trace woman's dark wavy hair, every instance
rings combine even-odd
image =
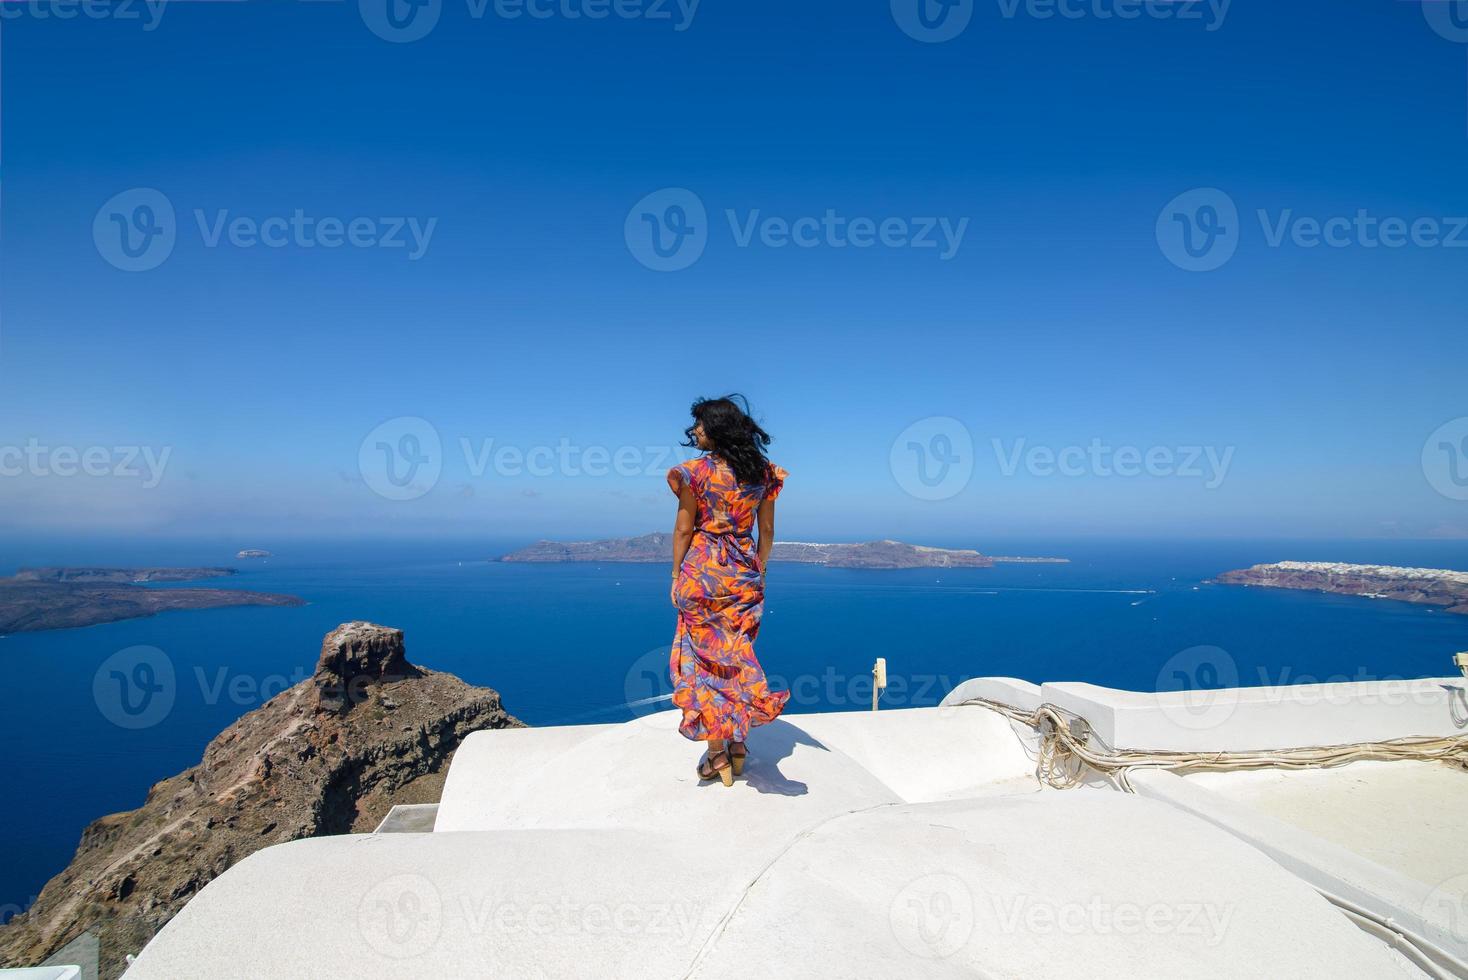
[[[771,438],[751,417],[747,399],[737,393],[714,399],[701,398],[694,402],[690,411],[695,423],[685,430],[685,446],[698,447],[694,431],[698,424],[702,423],[705,435],[712,445],[710,452],[719,456],[728,463],[740,483],[762,485],[768,477],[769,463],[763,449],[771,443]]]

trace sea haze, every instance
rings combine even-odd
[[[0,691],[0,732],[6,745],[4,839],[10,843],[0,872],[0,910],[7,919],[69,861],[84,826],[98,816],[138,806],[152,783],[197,762],[207,741],[242,714],[311,673],[322,636],[342,621],[367,620],[404,629],[410,660],[501,691],[507,709],[532,725],[611,722],[664,706],[666,657],[674,626],[665,565],[502,564],[485,560],[528,542],[306,544],[263,541],[179,544],[90,541],[67,544],[8,544],[0,557],[0,575],[23,564],[228,565],[241,569],[228,587],[295,594],[309,603],[299,608],[234,608],[182,612],[73,630],[11,635],[0,640],[7,682]],[[1285,558],[1468,568],[1468,542],[1323,541],[920,541],[999,554],[1057,555],[1074,559],[1069,565],[1003,565],[987,569],[844,570],[780,563],[771,566],[766,616],[757,651],[771,676],[795,691],[791,711],[859,710],[869,707],[871,662],[886,656],[892,683],[883,706],[931,705],[956,682],[978,674],[1072,680],[1154,691],[1161,676],[1208,659],[1183,653],[1201,645],[1223,649],[1244,685],[1448,675],[1454,651],[1468,649],[1468,619],[1424,607],[1341,596],[1205,585],[1202,581],[1224,570]],[[94,697],[94,679],[110,655],[137,644],[158,648],[173,667],[177,686],[171,709],[149,728],[125,729],[111,722]],[[265,547],[277,554],[266,561],[232,558],[239,547]],[[1215,675],[1202,670],[1193,680],[1206,687]]]

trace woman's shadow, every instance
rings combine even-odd
[[[779,770],[779,763],[791,755],[797,743],[826,751],[830,750],[796,726],[784,721],[777,719],[751,731],[747,740],[749,756],[743,779],[758,792],[788,796],[798,796],[808,794],[808,784],[786,778]]]

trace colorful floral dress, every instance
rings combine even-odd
[[[753,535],[757,509],[763,499],[773,500],[780,494],[787,471],[771,465],[765,485],[740,485],[728,464],[714,456],[703,456],[671,469],[667,481],[675,494],[688,485],[697,499],[696,529],[676,584],[677,628],[670,661],[674,704],[684,712],[679,731],[692,740],[727,739],[743,741],[751,728],[774,720],[784,708],[790,692],[772,692],[753,650],[763,612],[764,582]]]

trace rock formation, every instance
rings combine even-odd
[[[325,637],[315,674],[240,718],[207,746],[201,763],[152,787],[140,809],[101,818],[87,827],[72,863],[46,885],[32,909],[0,928],[0,966],[33,966],[84,931],[100,938],[102,978],[119,976],[128,953],[135,953],[198,891],[231,866],[260,848],[304,837],[371,831],[394,804],[437,801],[452,753],[470,731],[522,726],[506,713],[495,690],[470,686],[454,676],[417,667],[406,661],[402,631],[362,622],[343,624]]]

